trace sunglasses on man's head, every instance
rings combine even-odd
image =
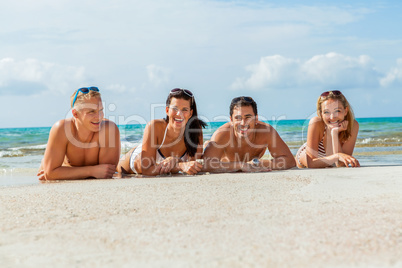
[[[91,91],[99,92],[99,89],[96,87],[85,87],[78,89],[75,95],[72,105],[73,108],[75,103],[79,92],[82,92],[84,94],[90,93],[88,92]]]
[[[192,98],[193,97],[193,93],[189,90],[180,88],[175,88],[171,90],[170,93],[171,94],[179,94],[177,93],[183,92],[188,96]]]
[[[242,97],[237,97],[232,100],[232,103],[235,103],[240,101],[243,100],[249,103],[253,103],[254,101],[251,97],[241,96]]]
[[[327,91],[322,93],[320,97],[326,97],[332,92],[333,95],[338,96],[342,95],[341,91],[335,90],[333,91]]]

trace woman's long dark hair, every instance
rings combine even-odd
[[[195,100],[193,95],[192,97],[185,93],[184,90],[180,90],[169,94],[166,102],[166,106],[169,107],[171,102],[171,99],[174,98],[188,100],[190,101],[190,108],[193,112],[191,117],[187,122],[184,134],[184,140],[186,148],[187,154],[191,157],[195,156],[200,142],[200,135],[202,135],[202,128],[204,128],[208,125],[203,121],[198,118],[197,108]],[[165,121],[168,122],[169,120],[169,116],[166,116]]]

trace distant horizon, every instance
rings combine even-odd
[[[7,129],[25,129],[46,128],[50,128],[53,126],[37,126],[35,127],[4,127],[0,128],[0,130]],[[378,119],[397,118],[401,118],[402,120],[402,116],[384,116],[386,117],[381,116],[379,117],[358,117],[354,118],[357,120],[362,119]],[[277,121],[279,122],[282,121],[305,121],[310,119],[281,119]],[[230,121],[209,121],[211,122],[207,122],[207,124],[210,123],[225,123]],[[124,125],[117,125],[118,127],[136,125],[146,125],[144,124],[128,124]],[[276,120],[263,120],[263,122],[271,122]]]

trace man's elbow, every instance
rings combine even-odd
[[[219,158],[215,157],[205,157],[204,155],[204,164],[203,171],[206,172],[213,172],[219,170],[220,170],[221,166],[221,162]]]
[[[43,173],[45,180],[56,180],[57,178],[56,172],[54,170],[46,169],[45,167],[44,171],[44,175]]]
[[[296,162],[294,156],[293,158],[293,154],[292,157],[288,157],[287,162],[287,169],[289,169],[295,167],[296,167]]]
[[[280,157],[276,157],[274,160],[273,169],[282,170],[284,170],[292,168],[296,166],[296,162],[294,157],[292,156],[290,157],[286,156],[282,156]]]

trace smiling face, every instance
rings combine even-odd
[[[231,122],[233,126],[235,135],[238,138],[246,138],[250,136],[255,128],[256,122],[258,120],[258,116],[254,114],[254,112],[252,106],[238,106],[233,108],[233,113],[231,117]]]
[[[169,122],[168,123],[175,128],[180,129],[185,127],[188,121],[191,117],[193,113],[193,112],[190,107],[190,100],[187,100],[173,97],[171,99],[169,107],[166,107],[166,113],[169,118]]]
[[[328,99],[321,104],[321,117],[326,125],[330,128],[332,128],[338,126],[340,122],[341,122],[346,119],[346,116],[348,112],[348,108],[347,107],[345,108],[342,103],[338,100],[334,99]]]
[[[97,97],[93,97],[87,100],[86,100],[78,105],[76,109],[73,109],[73,114],[74,116],[80,124],[89,130],[93,132],[99,132],[101,127],[101,123],[104,117],[103,106],[101,98]]]

